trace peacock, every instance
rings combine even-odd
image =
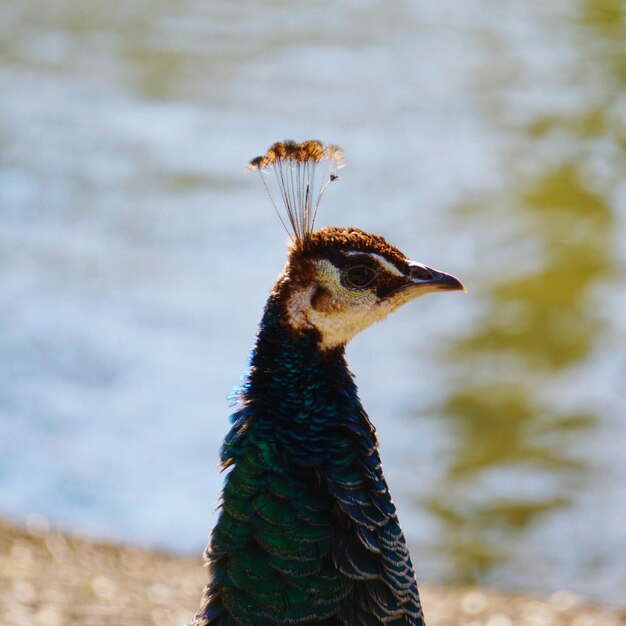
[[[249,163],[249,169],[259,173],[291,240],[287,262],[269,296],[258,331],[246,379],[236,394],[236,405],[221,453],[221,466],[227,470],[218,519],[205,552],[210,577],[192,626],[274,626],[296,624],[304,626],[424,626],[424,619],[411,559],[382,469],[375,429],[363,408],[345,358],[345,344],[358,333],[418,296],[433,291],[465,290],[458,278],[412,261],[382,237],[356,228],[327,227],[313,230],[320,199],[346,161],[342,149],[313,140],[301,143],[279,142]]]

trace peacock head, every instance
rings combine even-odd
[[[286,142],[273,145],[266,154],[251,161],[250,169],[259,171],[278,214],[292,241],[287,264],[274,289],[274,295],[282,306],[284,321],[295,334],[316,330],[319,336],[319,347],[323,350],[341,347],[362,330],[385,317],[404,304],[426,293],[438,291],[465,290],[463,284],[453,276],[410,260],[382,237],[354,228],[327,227],[314,232],[313,227],[320,199],[330,182],[338,178],[336,171],[345,164],[343,152],[336,146],[323,146],[318,140],[301,143]],[[277,185],[291,229],[285,223],[274,199],[272,184]]]
[[[328,227],[312,233],[302,244],[291,247],[287,265],[277,284],[277,295],[282,303],[287,323],[296,332],[314,329],[319,332],[321,349],[330,349],[344,345],[363,329],[384,318],[404,304],[426,293],[440,291],[464,290],[462,283],[455,277],[409,259],[399,250],[380,237],[354,228],[334,228]]]

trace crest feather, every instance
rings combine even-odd
[[[325,145],[316,139],[298,143],[287,140],[272,145],[264,155],[258,156],[250,161],[248,167],[249,171],[258,171],[260,175],[280,220],[294,243],[301,243],[308,239],[313,231],[316,216],[320,201],[329,183],[338,178],[337,170],[346,165],[344,151],[336,145]],[[290,227],[288,227],[279,210],[272,189],[277,190],[286,212]]]

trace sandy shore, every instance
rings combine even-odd
[[[180,558],[130,547],[94,542],[54,531],[27,529],[0,519],[0,625],[6,626],[179,626],[190,620],[197,606],[206,575],[199,560]],[[421,591],[429,626],[614,626],[626,624],[626,612],[614,612],[587,605],[574,595],[563,591],[544,598],[504,594],[482,589],[440,587],[421,584]]]

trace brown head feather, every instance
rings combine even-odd
[[[397,248],[389,243],[381,236],[369,233],[357,228],[326,227],[312,233],[308,239],[300,245],[300,251],[306,255],[314,256],[316,252],[322,252],[326,249],[332,249],[344,251],[354,251],[378,254],[392,263],[401,271],[408,271],[409,262],[405,255]],[[298,254],[295,248],[291,254]]]

